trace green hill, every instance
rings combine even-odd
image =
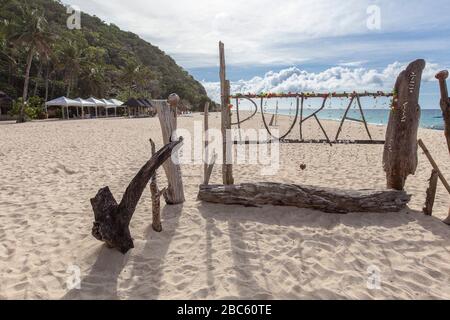
[[[26,44],[19,45],[11,39],[26,25],[26,10],[45,16],[42,26],[49,32],[50,51],[48,55],[41,53],[34,54],[31,66],[28,96],[38,96],[50,99],[67,94],[71,98],[93,96],[111,98],[126,99],[130,97],[165,98],[171,93],[176,92],[198,110],[208,99],[204,87],[170,57],[157,47],[143,40],[133,33],[120,30],[117,26],[103,22],[97,17],[82,13],[81,20],[81,30],[68,30],[67,25],[68,14],[65,6],[58,1],[46,0],[0,0],[0,49],[0,89],[15,99],[22,96],[27,63],[28,49]]]

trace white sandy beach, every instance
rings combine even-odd
[[[152,231],[150,191],[145,194],[132,220],[131,229],[137,247],[124,256],[107,248],[91,236],[93,217],[90,200],[100,188],[108,185],[118,200],[130,181],[150,156],[149,138],[153,138],[161,148],[162,138],[158,119],[108,119],[69,121],[47,121],[22,124],[0,123],[0,299],[219,299],[232,298],[255,299],[450,299],[450,227],[440,221],[447,216],[450,200],[443,186],[439,184],[434,217],[425,217],[421,212],[432,167],[420,151],[418,172],[407,180],[407,191],[413,196],[409,209],[399,213],[381,214],[375,213],[335,215],[304,209],[275,207],[251,208],[207,204],[196,201],[198,187],[202,180],[203,166],[186,165],[182,167],[187,201],[184,205],[164,207],[162,211],[164,231],[159,234]],[[382,168],[383,145],[299,145],[281,145],[281,168],[278,176],[262,177],[254,166],[235,166],[236,183],[263,180],[355,189],[385,187],[385,175]],[[443,132],[420,129],[419,136],[427,145],[446,177],[450,178],[449,156]],[[68,290],[66,283],[71,265],[81,269],[81,289]],[[367,289],[368,270],[373,265],[381,270],[381,288],[376,290]],[[362,124],[347,123],[341,138],[366,138]],[[305,138],[321,138],[317,125],[310,121],[304,128]],[[179,127],[193,130],[193,120],[202,121],[202,116],[198,114],[193,118],[179,118]],[[375,139],[384,139],[384,127],[370,126]],[[221,183],[221,168],[216,166],[211,183]],[[339,123],[325,120],[327,128],[333,137]],[[219,114],[211,114],[211,126],[218,128],[220,123]],[[259,119],[248,123],[247,127],[262,128]],[[159,175],[161,188],[166,184],[162,170]],[[308,166],[303,172],[299,167],[302,163]]]

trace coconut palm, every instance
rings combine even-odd
[[[42,12],[36,9],[29,7],[25,2],[20,5],[21,16],[17,25],[16,25],[12,34],[9,38],[9,41],[16,46],[25,48],[27,52],[27,57],[23,93],[23,102],[26,103],[28,96],[28,90],[30,78],[30,72],[34,56],[37,52],[42,56],[48,56],[51,47],[50,44],[52,40],[51,34],[47,30],[48,24]],[[20,108],[18,122],[25,122],[24,111],[24,104],[22,104]]]

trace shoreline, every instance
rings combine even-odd
[[[445,130],[444,123],[442,123],[442,127],[437,127],[424,125],[421,121],[419,124],[421,129],[427,129],[439,131],[443,131]],[[325,120],[339,122],[343,119],[341,118],[329,118],[321,116],[320,112],[317,117],[321,120]],[[372,121],[366,119],[368,124],[370,125],[379,126],[383,126],[387,127],[387,123],[382,123],[370,122]],[[289,115],[281,113],[279,113],[278,116],[287,117],[293,118],[296,115]],[[340,111],[340,110],[344,111],[346,109],[327,109],[323,111],[321,112],[323,112],[327,110],[330,111]],[[264,113],[267,115],[273,115],[276,113],[271,111],[268,111]],[[425,110],[429,110],[443,112],[439,109],[422,109],[422,111]],[[242,110],[239,112],[244,113],[248,113],[251,111],[246,110]],[[387,111],[386,109],[370,109],[373,110]],[[318,109],[305,109],[303,110],[315,111]],[[257,114],[261,115],[261,111],[260,112],[259,110]],[[352,120],[351,120],[347,120],[345,121],[356,122]],[[439,117],[439,120],[440,118],[443,122],[443,117]],[[235,113],[235,110],[232,111]]]

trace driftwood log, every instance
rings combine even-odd
[[[320,188],[309,186],[303,186],[291,184],[269,183],[247,183],[249,184],[231,185],[201,185],[198,197],[199,200],[213,203],[230,205],[259,206],[264,205],[289,206],[303,208],[309,208],[329,213],[345,214],[351,212],[397,212],[405,208],[411,197],[406,192],[393,190],[381,191],[374,190],[348,191],[338,189],[324,188]]]
[[[400,73],[395,85],[393,102],[386,134],[386,140],[383,158],[383,164],[387,179],[387,187],[390,189],[403,190],[408,176],[415,173],[418,165],[418,153],[417,136],[421,112],[419,104],[419,98],[422,73],[426,64],[424,60],[416,60],[409,65],[406,69]]]
[[[95,198],[91,199],[91,203],[94,213],[95,220],[92,231],[92,234],[97,240],[105,242],[108,247],[117,249],[124,254],[134,247],[134,243],[129,230],[129,225],[138,203],[143,193],[151,178],[155,175],[156,171],[165,161],[171,157],[172,152],[178,145],[182,143],[182,138],[178,141],[171,142],[165,146],[146,163],[131,182],[126,190],[119,205],[108,187],[100,189]]]
[[[177,128],[177,106],[180,99],[176,94],[171,94],[168,101],[154,101],[155,108],[156,107],[161,126],[164,144],[168,144],[172,140],[177,139],[173,137],[173,135]],[[168,159],[163,165],[164,170],[168,181],[168,187],[164,193],[164,197],[168,205],[174,205],[184,203],[185,201],[184,189],[182,179],[181,169],[180,165],[173,162],[172,159]]]

